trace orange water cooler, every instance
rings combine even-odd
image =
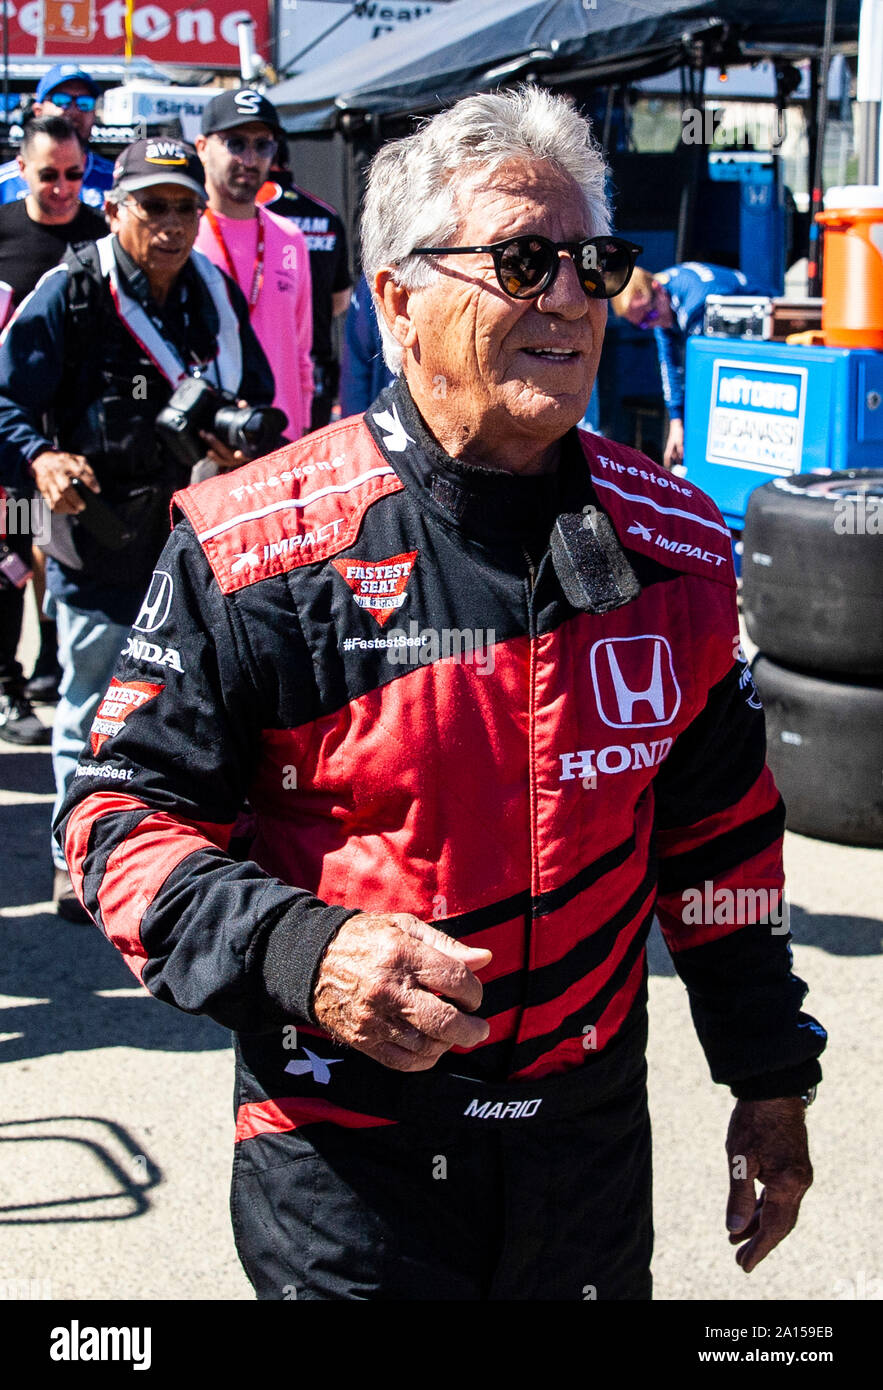
[[[815,218],[824,230],[822,329],[827,346],[883,350],[883,186],[848,186],[829,189],[825,197],[825,210]]]

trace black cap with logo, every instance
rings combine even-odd
[[[201,131],[205,135],[228,130],[252,122],[263,122],[280,137],[283,133],[275,106],[261,93],[249,87],[236,90],[227,90],[212,99],[203,109]]]
[[[155,138],[136,141],[123,150],[115,162],[113,174],[113,191],[130,192],[165,183],[177,184],[190,190],[202,198],[206,199],[204,170],[195,149],[185,142],[171,138]]]

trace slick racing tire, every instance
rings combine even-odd
[[[883,468],[796,475],[765,484],[750,494],[743,535],[742,580],[742,609],[750,639],[766,655],[800,669],[859,676],[883,676]]]
[[[822,678],[788,669],[759,654],[751,668],[766,713],[768,760],[787,809],[787,829],[812,837],[852,845],[883,846],[883,680],[873,683]]]

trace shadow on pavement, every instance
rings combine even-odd
[[[51,899],[53,874],[50,837],[51,819],[51,802],[0,805],[0,845],[2,849],[2,871],[0,875],[0,907],[6,908],[26,905]],[[10,761],[8,755],[2,763]]]
[[[790,925],[793,945],[814,946],[836,956],[873,956],[883,954],[883,922],[877,919],[843,915],[813,914],[791,905],[790,910]],[[661,977],[675,977],[676,971],[656,919],[655,918],[647,943],[648,968],[650,975]]]
[[[0,1063],[70,1051],[120,1046],[176,1051],[220,1050],[230,1045],[230,1032],[206,1017],[189,1015],[146,994],[107,998],[95,993],[100,990],[131,990],[139,986],[120,955],[95,926],[66,923],[51,913],[0,919],[0,950],[3,959],[1,993],[41,1001],[0,1009],[0,1033],[21,1035],[0,1043]]]
[[[814,946],[838,956],[873,956],[883,954],[883,921],[872,918],[827,914],[813,914],[792,906],[790,912],[791,931],[796,944]]]
[[[0,1144],[41,1146],[33,1156],[26,1154],[31,1188],[48,1194],[31,1200],[0,1205],[0,1225],[53,1224],[91,1221],[121,1221],[145,1214],[152,1204],[146,1194],[163,1180],[163,1173],[126,1130],[115,1122],[94,1116],[67,1116],[61,1115],[0,1123]],[[74,1146],[70,1154],[49,1158],[45,1144]],[[77,1189],[76,1195],[66,1195],[57,1185],[66,1179]],[[76,1132],[86,1126],[98,1127],[96,1138]],[[16,1161],[11,1154],[4,1167]]]
[[[54,786],[51,758],[48,748],[40,750],[23,750],[8,751],[9,745],[3,748],[3,759],[0,765],[0,784],[5,792],[21,792],[54,793]],[[15,813],[21,807],[4,807],[4,813],[9,812]]]

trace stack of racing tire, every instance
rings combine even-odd
[[[751,670],[766,713],[769,761],[787,808],[787,827],[802,834],[850,845],[883,846],[883,468],[794,475],[763,485],[750,495],[743,534],[742,608],[748,635],[759,650]]]

